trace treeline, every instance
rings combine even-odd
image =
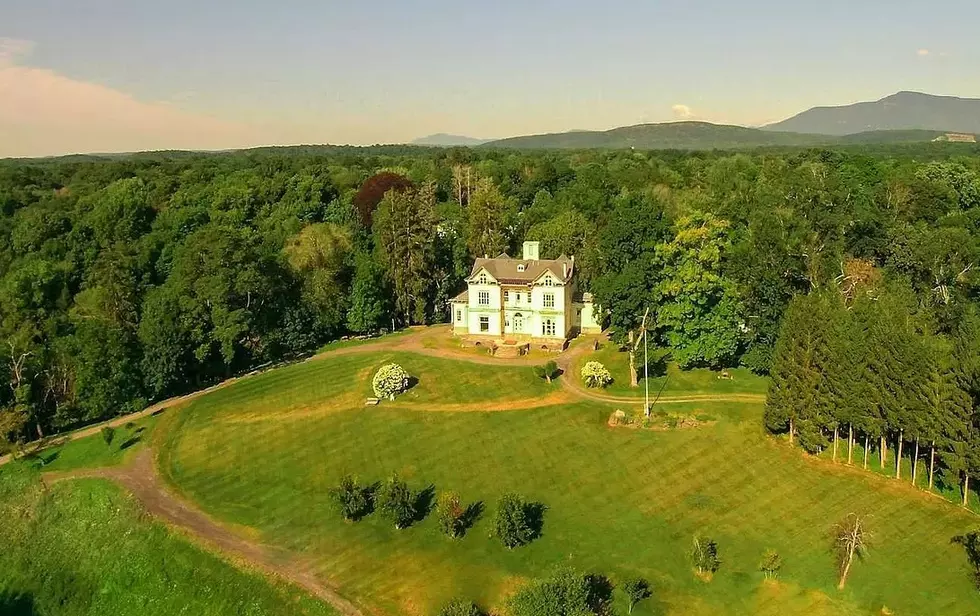
[[[938,473],[945,486],[959,486],[964,506],[970,490],[970,479],[980,473],[980,316],[971,302],[960,302],[941,311],[947,323],[938,322],[934,311],[920,304],[913,290],[903,281],[886,282],[869,262],[849,261],[836,285],[795,298],[787,309],[775,353],[765,417],[768,429],[782,433],[812,454],[830,449],[832,459],[869,468],[869,457],[875,450],[879,470],[889,464],[889,448],[894,450],[893,476],[902,478],[905,463],[913,483],[933,491]],[[854,460],[854,449],[860,448],[862,458]],[[919,474],[922,465],[927,477]]]
[[[146,154],[108,159],[76,159],[0,162],[0,386],[0,435],[14,443],[140,408],[150,401],[186,392],[254,367],[305,354],[336,337],[446,319],[446,302],[460,290],[475,256],[516,250],[524,239],[541,240],[543,258],[574,253],[582,284],[606,310],[617,341],[636,340],[646,309],[651,342],[664,344],[682,366],[743,364],[763,374],[769,370],[784,311],[794,297],[833,285],[848,259],[864,261],[887,281],[903,279],[925,330],[951,338],[962,310],[976,302],[975,269],[980,211],[980,156],[948,157],[955,149],[934,150],[922,149],[767,152],[737,154],[662,152],[499,152],[488,150],[293,148],[218,154]]]

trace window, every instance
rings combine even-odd
[[[517,267],[517,271],[520,272],[524,272],[525,270],[525,265],[523,264],[518,264]]]
[[[482,306],[490,306],[490,295],[489,291],[479,291],[478,296],[478,304]]]
[[[489,332],[489,316],[480,316],[480,332]]]
[[[545,277],[542,284],[545,286],[550,287],[554,286],[554,280],[550,277]]]
[[[550,319],[545,319],[542,324],[542,335],[547,336],[554,337],[556,330],[555,322]]]
[[[506,289],[503,293],[503,298],[505,302],[509,301],[509,291],[506,291]]]
[[[462,320],[462,311],[458,309],[457,308],[456,315],[456,320],[457,322],[461,322]]]
[[[478,279],[478,284],[485,285],[489,283],[488,275],[487,277],[486,273],[481,273]]]
[[[518,293],[516,295],[516,303],[519,304],[521,303],[521,295],[522,294]]]
[[[544,308],[555,308],[555,297],[554,293],[544,293],[543,298]]]

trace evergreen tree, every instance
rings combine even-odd
[[[351,288],[350,305],[347,316],[347,326],[350,331],[363,334],[377,332],[388,324],[389,316],[387,293],[383,272],[379,265],[366,254],[362,254],[357,256],[355,271]]]

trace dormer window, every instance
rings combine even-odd
[[[551,287],[554,286],[554,280],[550,277],[545,277],[542,282],[543,286]]]
[[[486,274],[487,273],[481,273],[479,277],[478,278],[478,284],[483,285],[489,284],[488,283],[488,278]]]
[[[517,265],[517,271],[520,272],[524,272],[526,268],[526,267],[523,263]]]

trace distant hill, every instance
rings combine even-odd
[[[657,124],[646,124],[617,128],[605,131],[579,131],[515,137],[488,142],[483,147],[530,149],[553,149],[557,148],[576,149],[601,148],[618,149],[631,147],[641,149],[686,149],[690,150],[747,148],[763,146],[801,146],[825,144],[836,141],[832,137],[781,132],[776,132],[738,126],[689,121]]]
[[[415,145],[443,147],[466,146],[476,146],[487,142],[488,140],[456,135],[439,133],[415,139],[409,144]]]
[[[914,92],[900,92],[877,101],[832,107],[816,107],[783,121],[766,126],[764,130],[810,133],[842,136],[871,131],[921,130],[969,133],[980,133],[980,99],[939,96]]]

